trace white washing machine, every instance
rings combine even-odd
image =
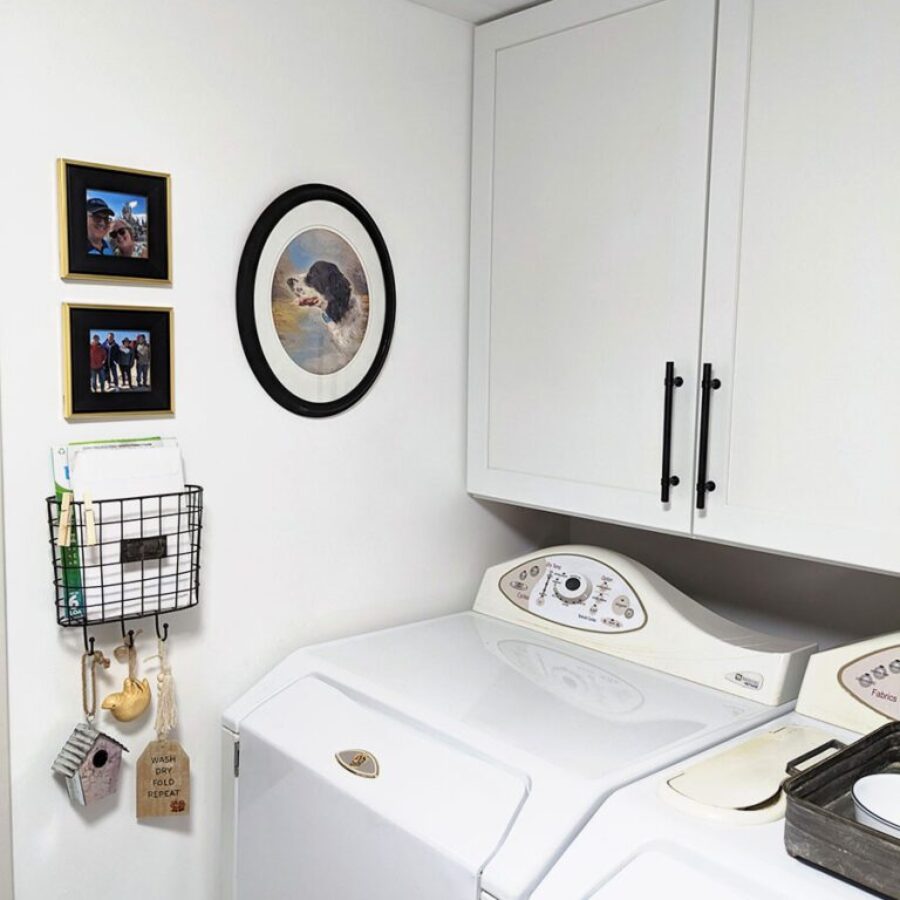
[[[670,900],[795,900],[800,897],[818,900],[862,900],[872,894],[789,856],[784,846],[784,797],[781,788],[789,761],[800,759],[791,770],[811,764],[891,720],[900,719],[900,632],[813,655],[809,663],[795,711],[621,789],[602,805],[534,893],[534,900],[618,900],[662,896]]]
[[[538,552],[487,570],[472,611],[300,649],[280,664],[224,714],[226,816],[234,829],[227,834],[226,884],[239,900],[463,900],[528,898],[580,829],[617,789],[790,710],[813,647],[758,634],[713,615],[640,564],[618,554],[590,547],[566,546]]]

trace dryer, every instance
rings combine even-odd
[[[407,900],[414,897],[430,900],[519,900],[529,897],[578,832],[617,789],[790,710],[813,647],[752,632],[712,614],[641,564],[611,551],[565,545],[527,555],[487,570],[471,611],[303,648],[294,652],[224,713],[227,888],[240,900]]]

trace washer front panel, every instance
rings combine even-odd
[[[521,609],[541,618],[564,626],[606,634],[617,634],[637,631],[647,623],[647,614],[632,586],[613,568],[587,556],[566,554],[537,557],[505,573],[500,579],[499,587],[504,596]]]

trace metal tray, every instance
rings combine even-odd
[[[900,900],[900,840],[858,823],[855,818],[851,789],[858,779],[872,773],[900,771],[900,722],[893,722],[882,727],[811,768],[789,779],[784,786],[786,798],[785,843],[788,853],[890,900]]]

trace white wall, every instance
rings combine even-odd
[[[5,596],[5,572],[3,538],[3,496],[2,473],[0,471],[0,899],[11,895],[12,887],[12,864],[11,819],[9,780],[9,752],[7,668]],[[2,458],[2,434],[0,434],[0,458]]]
[[[0,110],[4,127],[0,358],[6,495],[12,790],[17,900],[115,896],[213,900],[219,818],[219,711],[285,653],[303,643],[460,609],[470,604],[482,568],[531,544],[551,541],[552,518],[477,503],[464,489],[464,413],[471,27],[403,0],[232,0],[89,5],[58,0],[0,4]],[[207,487],[201,605],[171,618],[171,655],[183,724],[180,737],[193,762],[193,812],[190,819],[135,823],[133,765],[152,733],[149,716],[135,729],[99,719],[132,750],[117,801],[85,813],[73,807],[50,772],[51,761],[81,715],[79,676],[80,633],[55,626],[43,498],[50,487],[47,450],[52,441],[173,433],[183,445],[188,478]],[[384,371],[364,402],[340,417],[322,421],[293,417],[268,399],[245,364],[235,325],[234,286],[241,246],[261,209],[282,190],[312,180],[336,184],[357,197],[377,220],[393,256],[398,288],[397,333]],[[54,163],[57,156],[168,171],[173,179],[174,288],[66,285],[58,279]],[[177,419],[150,423],[66,424],[61,416],[60,305],[64,300],[174,305],[176,312]],[[151,619],[138,643],[141,658],[155,653]],[[119,630],[108,626],[95,631],[110,656]],[[114,663],[102,689],[119,684],[125,670]]]
[[[747,626],[789,637],[817,641],[822,648],[859,640],[865,637],[900,630],[900,578],[811,561],[697,540],[572,518],[570,535],[571,541],[611,548],[639,560],[676,586],[716,612]]]

